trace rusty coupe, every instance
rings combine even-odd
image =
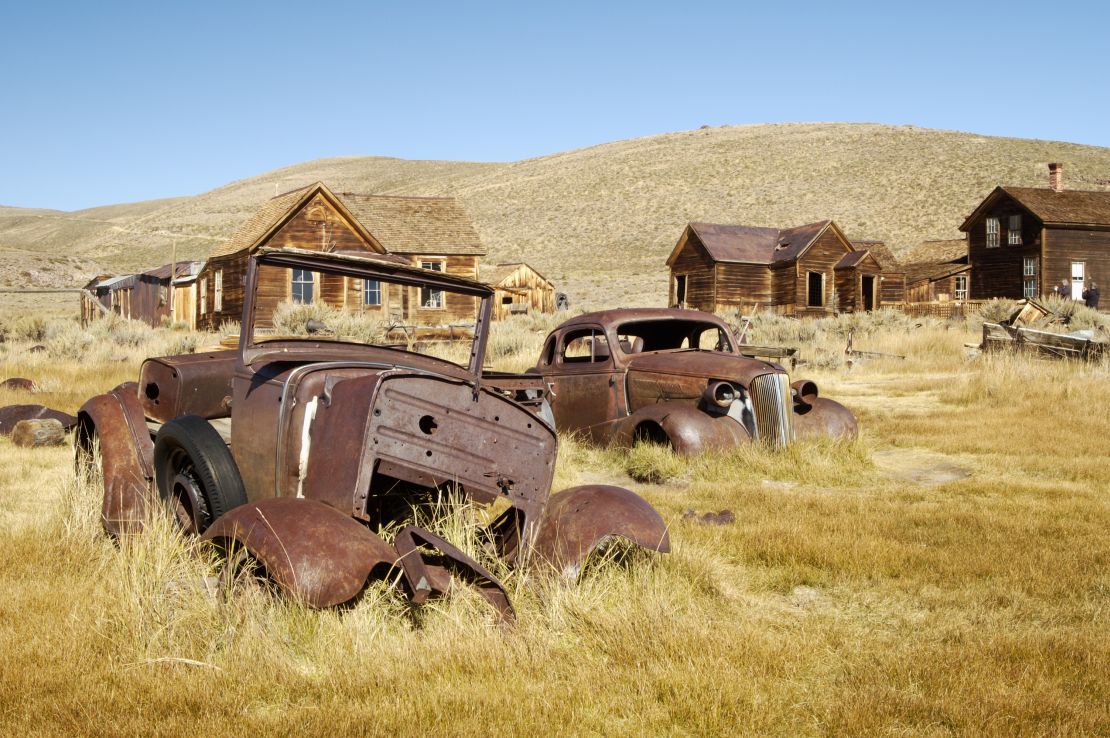
[[[146,359],[138,380],[91,399],[80,409],[76,438],[78,456],[93,462],[98,447],[104,480],[103,525],[114,536],[142,530],[154,509],[164,504],[182,528],[213,542],[237,563],[249,563],[287,593],[313,607],[330,607],[354,600],[373,578],[390,577],[416,602],[447,591],[453,580],[470,583],[507,619],[513,611],[503,587],[488,569],[443,538],[415,525],[414,514],[449,490],[480,506],[493,506],[482,539],[488,552],[513,566],[547,567],[574,577],[591,553],[620,537],[654,551],[669,551],[668,531],[657,511],[630,490],[606,485],[577,486],[551,495],[556,452],[556,435],[539,378],[482,373],[493,290],[475,281],[369,256],[262,248],[249,259],[244,285],[244,309],[238,349]],[[342,315],[362,314],[364,331],[307,321],[311,334],[274,328],[275,308],[288,299],[290,283],[304,302],[325,293],[347,305]],[[475,322],[463,331],[464,343],[439,340],[448,332],[457,339],[460,328],[443,326],[437,307],[462,298],[473,301]]]
[[[744,356],[727,324],[715,315],[693,309],[613,309],[580,315],[563,323],[546,338],[537,366],[529,371],[544,378],[557,429],[582,433],[595,443],[629,446],[641,440],[670,444],[678,453],[691,454],[710,448],[722,448],[757,441],[782,447],[802,435],[856,436],[855,416],[841,404],[820,396],[816,384],[806,380],[791,382],[783,366]]]

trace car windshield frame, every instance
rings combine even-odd
[[[493,290],[487,285],[466,278],[412,266],[372,255],[360,256],[287,248],[283,249],[264,247],[253,254],[248,263],[245,285],[243,320],[240,329],[240,360],[245,367],[271,360],[280,355],[285,360],[305,359],[316,355],[369,348],[390,351],[440,362],[465,371],[477,380],[481,375],[492,311]],[[267,339],[254,334],[259,269],[264,266],[286,269],[306,269],[318,273],[413,287],[429,287],[480,299],[468,363],[464,365],[434,355],[416,352],[390,344],[373,344],[341,340],[324,335],[294,336]]]
[[[737,342],[728,326],[722,322],[698,318],[662,317],[664,318],[637,318],[624,321],[612,328],[616,344],[624,355],[634,355],[638,353],[665,351],[685,351],[696,350],[733,355],[737,353]],[[634,326],[655,326],[656,331],[661,328],[671,328],[684,340],[689,339],[696,329],[700,327],[704,330],[715,329],[723,333],[729,344],[727,350],[703,349],[697,346],[661,346],[650,344],[644,332],[626,330]],[[639,351],[628,352],[625,348],[625,342],[621,337],[630,335],[645,338],[645,346]]]

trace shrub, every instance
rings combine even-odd
[[[48,321],[43,316],[23,314],[18,316],[12,320],[8,327],[10,338],[35,342],[41,342],[47,338]]]
[[[685,460],[677,454],[669,444],[639,442],[629,449],[625,457],[625,469],[629,476],[639,482],[659,484],[682,477],[686,470]]]

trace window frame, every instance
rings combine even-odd
[[[214,271],[213,308],[214,312],[222,312],[223,308],[223,278],[222,269]]]
[[[310,305],[315,303],[315,273],[308,269],[292,268],[290,276],[290,294],[291,300],[294,304],[303,305]],[[308,300],[304,301],[304,292],[306,284],[308,288]],[[301,289],[300,299],[298,299],[297,290],[298,284]]]
[[[382,298],[381,280],[363,279],[362,302],[363,307],[381,307],[383,303]],[[376,294],[376,301],[371,302],[371,295]],[[370,287],[372,282],[377,287],[372,291]]]
[[[806,308],[822,308],[827,306],[827,299],[825,294],[826,290],[826,276],[824,272],[819,271],[807,270],[806,294]],[[820,278],[820,300],[819,304],[813,304],[811,297],[811,278],[817,274]]]
[[[419,309],[426,310],[446,310],[446,300],[443,290],[429,288],[422,285],[419,289]],[[438,272],[443,274],[447,274],[447,257],[421,257],[419,261],[420,268]],[[431,305],[427,304],[433,301],[437,304]]]
[[[1022,217],[1020,213],[1018,214],[1011,214],[1008,219],[1007,236],[1007,245],[1022,245]]]
[[[1001,246],[1000,233],[1000,226],[1001,222],[1000,218],[993,216],[988,216],[985,220],[985,248],[997,248]]]
[[[1023,286],[1023,294],[1026,299],[1034,299],[1038,297],[1038,280],[1035,275],[1034,277],[1024,279]]]
[[[206,274],[203,280],[198,280],[198,293],[199,312],[203,315],[207,314],[207,287],[208,277]]]
[[[954,276],[953,297],[955,301],[967,301],[969,293],[969,276],[965,274],[959,274]]]
[[[1037,257],[1025,257],[1023,261],[1023,277],[1037,277]]]

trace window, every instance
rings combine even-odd
[[[1027,299],[1035,299],[1038,295],[1038,280],[1034,278],[1032,279],[1025,279],[1024,284],[1024,297]]]
[[[207,313],[207,275],[203,280],[198,280],[199,288],[199,312],[203,315]]]
[[[381,291],[381,283],[377,280],[365,280],[363,291],[363,304],[367,306],[379,306],[382,304]]]
[[[1037,259],[1034,257],[1025,257],[1023,264],[1023,276],[1030,277],[1036,276]]]
[[[567,334],[564,338],[564,346],[562,358],[563,363],[601,363],[610,361],[610,353],[606,336],[600,329],[582,329]]]
[[[217,270],[214,274],[214,283],[213,308],[215,312],[222,312],[223,309],[222,304],[223,283],[222,276],[222,270]]]
[[[444,307],[444,299],[442,290],[432,288],[424,286],[420,288],[420,306],[424,308],[439,309]],[[420,262],[421,268],[439,272],[444,272],[444,262],[441,260],[429,260]]]
[[[163,306],[166,304],[168,296],[168,288],[165,286],[159,286],[159,305]]]
[[[294,303],[299,304],[311,304],[313,301],[314,280],[312,271],[301,269],[292,269],[292,298]]]
[[[955,278],[954,299],[958,301],[966,301],[968,298],[968,275],[957,275]]]
[[[1018,245],[1022,244],[1021,221],[1021,214],[1009,215],[1008,228],[1008,235],[1007,242],[1011,245]]]
[[[995,217],[988,217],[986,220],[986,248],[994,248],[1000,245],[999,235],[1000,223],[999,218]]]
[[[824,274],[820,272],[808,272],[807,277],[807,307],[824,307]]]

